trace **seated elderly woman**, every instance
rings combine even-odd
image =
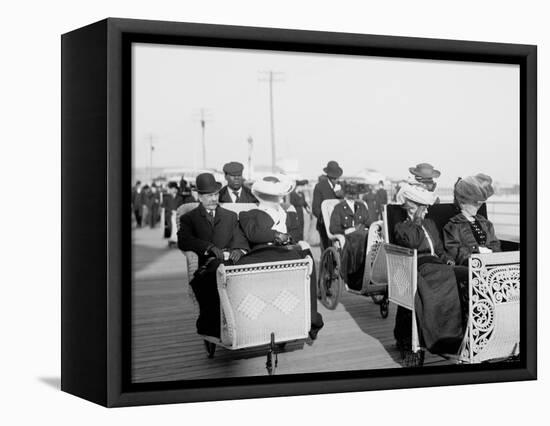
[[[397,196],[397,200],[407,212],[406,220],[395,225],[394,233],[395,241],[398,245],[417,250],[418,261],[417,290],[415,297],[415,306],[420,337],[423,344],[431,353],[456,353],[460,346],[464,331],[464,322],[461,306],[458,281],[462,281],[467,275],[467,268],[454,266],[454,261],[446,254],[435,223],[431,220],[425,218],[428,206],[434,204],[435,195],[421,186],[405,183],[401,187]],[[410,349],[411,333],[411,311],[398,306],[394,333],[398,346],[403,350]]]
[[[282,203],[283,197],[291,192],[294,188],[295,182],[284,176],[268,176],[255,182],[252,186],[252,192],[259,202],[258,207],[248,211],[244,211],[239,214],[240,225],[251,247],[251,251],[240,260],[239,264],[245,264],[278,261],[298,259],[308,256],[313,257],[309,249],[304,249],[298,244],[299,226],[298,216],[293,206],[283,208]],[[315,268],[313,268],[310,283],[311,323],[310,338],[315,339],[319,330],[323,327],[322,317],[317,311],[316,281]]]
[[[491,177],[481,173],[477,175],[459,179],[455,185],[454,192],[455,203],[460,210],[458,214],[451,218],[444,228],[443,232],[445,248],[447,252],[455,261],[457,265],[468,265],[468,259],[472,253],[488,253],[501,251],[500,241],[496,237],[493,224],[483,216],[477,214],[480,207],[488,198],[494,194]]]
[[[335,206],[330,218],[330,225],[329,229],[332,234],[341,234],[345,236],[346,242],[343,249],[341,264],[341,274],[343,279],[349,287],[355,290],[361,290],[365,265],[365,253],[368,234],[368,228],[372,222],[371,217],[364,203],[358,200],[359,190],[359,185],[351,183],[346,183],[343,187],[344,199]]]

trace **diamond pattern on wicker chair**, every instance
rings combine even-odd
[[[300,302],[298,298],[293,294],[287,290],[283,290],[272,302],[273,306],[275,307],[287,315],[291,313],[296,307]]]
[[[251,320],[255,320],[260,315],[267,305],[263,300],[256,296],[252,294],[247,294],[245,298],[241,301],[237,308],[237,312],[238,311]]]

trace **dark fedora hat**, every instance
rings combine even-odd
[[[432,165],[428,163],[421,163],[414,167],[410,167],[408,171],[416,177],[423,179],[437,178],[441,175],[440,171],[434,169]]]
[[[323,170],[327,175],[328,177],[333,178],[338,178],[343,174],[343,170],[338,164],[336,161],[329,161],[326,166]]]
[[[209,194],[219,192],[223,184],[216,182],[214,175],[210,173],[202,173],[197,176],[196,181],[196,186],[198,194]]]

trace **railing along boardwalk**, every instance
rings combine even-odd
[[[265,367],[267,347],[230,351],[218,346],[214,358],[208,360],[202,339],[195,332],[196,311],[188,296],[185,257],[178,249],[167,249],[166,240],[161,239],[159,229],[140,228],[133,231],[133,250],[134,272],[132,291],[132,380],[137,383],[149,382],[266,375]],[[323,316],[325,325],[315,342],[290,342],[279,355],[275,374],[287,374],[389,368],[401,368],[399,353],[394,346],[393,333],[395,306],[390,305],[390,313],[387,319],[382,319],[379,313],[379,307],[368,298],[344,293],[339,306],[332,312],[319,305],[319,310]],[[448,363],[439,356],[426,355],[425,366]]]

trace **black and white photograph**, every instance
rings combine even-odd
[[[520,174],[520,66],[514,64],[247,49],[135,42],[131,47],[131,133],[132,171],[131,206],[127,206],[127,219],[132,222],[131,340],[131,382],[140,383],[413,368],[425,370],[451,365],[517,363],[520,359]]]

